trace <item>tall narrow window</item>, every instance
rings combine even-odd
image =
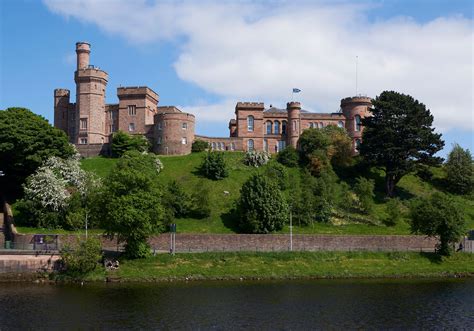
[[[282,141],[278,141],[278,151],[281,151],[285,149],[286,147],[286,143],[283,139]]]
[[[157,128],[159,129],[157,130],[162,130],[162,122],[158,122]]]
[[[272,134],[272,123],[271,121],[267,121],[266,124],[266,134]]]
[[[235,149],[235,144],[233,141],[230,145],[230,148],[233,152]]]
[[[287,121],[283,121],[282,124],[282,134],[286,135],[287,133]]]
[[[319,128],[323,128],[324,126],[323,122],[320,122],[319,124]]]
[[[355,127],[355,131],[361,131],[361,117],[358,115],[357,114],[354,118]]]
[[[185,130],[187,129],[187,123],[183,122],[185,123],[182,123],[182,129]]]
[[[314,123],[312,122],[310,122],[309,125],[310,128],[314,128]]]
[[[185,137],[183,137],[181,141],[183,145],[186,145],[187,143],[187,138]]]
[[[268,143],[267,139],[264,139],[264,151],[267,152],[268,152]]]
[[[136,114],[136,105],[129,105],[128,108],[128,112],[129,116],[135,116]]]
[[[113,118],[113,112],[111,111],[109,111],[109,119],[112,120]]]
[[[361,140],[360,139],[356,139],[355,142],[354,148],[355,152],[359,152],[361,143]]]
[[[80,129],[82,130],[86,130],[87,128],[87,119],[83,118],[84,119],[80,119]]]
[[[214,142],[212,142],[211,146],[213,151],[214,150],[216,149],[216,143]]]
[[[254,131],[254,117],[252,116],[248,116],[247,119],[248,131],[250,132]]]
[[[162,142],[162,138],[163,137],[159,136],[157,138],[157,144],[161,144]]]
[[[293,131],[294,131],[298,130],[296,128],[296,121],[293,121]]]
[[[274,124],[274,134],[280,134],[280,123],[279,121],[275,121]]]
[[[344,126],[344,122],[342,121],[338,121],[338,127],[343,128]]]
[[[254,141],[251,139],[249,139],[247,143],[247,150],[249,151],[253,151],[254,149]]]
[[[129,123],[129,127],[128,128],[130,132],[131,132],[135,131],[135,123]]]

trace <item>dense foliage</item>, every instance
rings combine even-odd
[[[264,169],[264,174],[268,177],[274,180],[278,185],[281,190],[284,190],[288,188],[289,184],[289,177],[287,169],[282,164],[275,162],[270,162]]]
[[[288,167],[297,167],[299,158],[297,150],[292,146],[288,146],[277,154],[277,161],[282,164]]]
[[[60,251],[61,259],[63,266],[63,272],[69,276],[78,277],[82,277],[95,270],[102,258],[102,249],[100,241],[95,238],[90,238],[80,242],[74,246],[67,245]]]
[[[228,176],[228,170],[224,158],[224,153],[220,152],[208,151],[204,158],[203,162],[200,167],[200,171],[206,178],[214,180],[219,180],[223,179]]]
[[[267,152],[251,151],[247,151],[244,157],[244,164],[255,167],[260,167],[266,164],[267,164],[270,159],[270,154]]]
[[[100,205],[100,210],[95,211],[101,215],[103,228],[109,236],[117,236],[119,241],[126,243],[125,252],[129,258],[141,258],[150,255],[150,248],[146,239],[152,234],[164,230],[165,211],[162,205],[162,191],[157,183],[158,170],[156,164],[156,156],[149,154],[144,154],[137,152],[127,152],[117,163],[106,179]]]
[[[120,157],[128,151],[133,151],[146,152],[150,149],[150,145],[148,140],[142,135],[130,135],[120,130],[113,134],[112,138],[111,147],[111,152],[113,157]]]
[[[473,160],[470,151],[467,149],[465,150],[456,143],[449,154],[445,167],[446,173],[446,180],[448,188],[451,192],[459,194],[468,194],[472,192],[474,188],[474,175]]]
[[[440,193],[435,193],[429,198],[421,198],[414,202],[411,211],[412,222],[411,227],[413,232],[420,233],[433,237],[439,237],[439,243],[437,247],[437,252],[441,255],[449,255],[452,251],[452,245],[460,240],[465,231],[465,222],[461,212],[452,198],[447,195]]]
[[[374,195],[374,188],[375,184],[374,181],[363,177],[358,177],[354,186],[354,191],[358,198],[361,210],[366,213],[370,213],[373,209],[375,193]]]
[[[438,164],[443,160],[433,155],[443,148],[444,143],[441,139],[441,134],[436,134],[432,127],[433,117],[428,109],[424,105],[410,96],[392,91],[383,91],[373,102],[372,116],[364,118],[361,122],[364,126],[363,137],[360,153],[368,163],[382,168],[385,172],[385,180],[386,192],[389,197],[393,196],[396,185],[404,175],[415,169],[417,164],[426,164],[433,165]]]
[[[192,152],[202,152],[208,149],[209,147],[209,143],[205,141],[197,139],[192,143]]]
[[[0,170],[4,172],[4,176],[0,177],[0,193],[7,194],[11,197],[19,197],[21,194],[21,186],[29,175],[33,174],[38,167],[51,156],[63,157],[66,158],[74,155],[75,151],[72,145],[69,144],[66,134],[62,131],[52,126],[42,117],[33,113],[29,110],[24,108],[10,108],[0,111]]]
[[[274,181],[261,174],[255,174],[248,179],[242,187],[240,198],[237,205],[237,209],[240,217],[240,227],[244,232],[251,233],[269,233],[280,230],[288,219],[289,215],[288,205],[283,195]]]

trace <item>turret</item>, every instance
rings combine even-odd
[[[353,97],[349,97],[341,100],[341,109],[346,119],[345,125],[348,135],[352,138],[353,148],[354,154],[358,153],[358,149],[360,144],[362,140],[362,135],[363,129],[361,121],[363,117],[370,116],[371,112],[370,111],[372,105],[370,97],[360,96]]]
[[[67,89],[54,89],[54,126],[68,133],[68,112],[70,101],[70,91]]]
[[[288,135],[288,144],[296,148],[297,144],[300,134],[301,130],[300,126],[300,120],[301,106],[300,102],[291,101],[287,103],[288,121],[288,125],[287,129]]]
[[[77,42],[76,44],[77,64],[77,69],[87,68],[89,66],[90,60],[90,44],[86,42]]]

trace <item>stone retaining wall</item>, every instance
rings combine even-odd
[[[37,256],[33,255],[0,255],[0,274],[13,274],[34,273],[44,271],[51,271],[53,268],[55,263],[60,257],[56,255],[41,255]]]
[[[436,239],[423,236],[403,235],[293,235],[293,250],[302,251],[316,251],[320,250],[335,251],[433,251],[437,242]],[[263,235],[251,234],[177,234],[176,235],[176,252],[230,251],[289,251],[290,242],[289,235],[283,234],[269,234]],[[170,234],[161,234],[150,238],[149,242],[152,248],[158,251],[169,251],[170,245]],[[15,249],[32,249],[33,235],[15,234]],[[104,237],[100,237],[104,248],[110,250],[120,250],[123,245],[117,245],[116,240],[110,240]],[[77,242],[79,236],[69,235],[59,235],[59,248],[68,243]]]

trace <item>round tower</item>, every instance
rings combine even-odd
[[[89,66],[90,60],[90,44],[87,42],[77,42],[76,44],[77,64],[77,70],[81,69],[86,68]]]
[[[154,138],[154,152],[158,154],[167,155],[185,155],[191,153],[192,144],[194,140],[195,116],[191,114],[182,112],[174,107],[160,107],[159,112],[155,115]]]
[[[370,97],[360,96],[351,97],[345,98],[341,100],[341,109],[346,119],[345,123],[345,127],[348,134],[351,137],[353,146],[353,150],[356,154],[358,151],[358,146],[361,142],[363,129],[361,121],[364,117],[369,116],[371,114],[370,110],[372,105]]]
[[[300,120],[301,106],[300,102],[291,101],[287,103],[288,120],[287,132],[287,138],[288,144],[296,148],[297,144],[300,134]]]

